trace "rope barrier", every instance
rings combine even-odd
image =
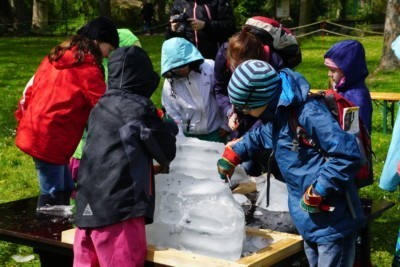
[[[303,25],[296,27],[290,28],[291,31],[297,30],[309,27],[320,24],[322,25],[329,24],[346,29],[353,30],[358,32],[374,34],[379,35],[383,35],[383,33],[379,32],[372,31],[366,30],[361,29],[335,23],[328,21],[321,20],[321,21],[316,22],[305,25]],[[325,32],[330,33],[336,35],[348,37],[355,37],[353,36],[335,32],[334,31],[326,30],[323,25],[323,29],[316,30],[311,32],[302,34],[300,35],[296,35],[297,38],[299,38],[320,32]]]
[[[320,29],[307,33],[299,35],[296,35],[296,38],[301,38],[312,34],[321,32],[325,32],[335,35],[346,37],[354,37],[354,36],[343,34],[332,31],[331,31],[324,29]],[[359,38],[363,38],[365,37],[359,36],[356,37]]]

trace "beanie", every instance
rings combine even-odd
[[[399,59],[400,61],[400,36],[399,36],[392,42],[391,46],[391,50],[392,49],[394,53],[398,60]]]
[[[116,26],[114,24],[109,18],[102,16],[92,20],[78,30],[77,33],[85,36],[90,39],[108,43],[112,45],[115,49],[119,47],[119,38]]]
[[[247,60],[237,67],[232,75],[228,85],[228,93],[230,101],[234,106],[243,107],[245,106],[251,109],[257,108],[268,104],[274,97],[280,86],[280,78],[279,76],[272,66],[265,62],[260,60]]]

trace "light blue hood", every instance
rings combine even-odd
[[[174,37],[165,41],[162,46],[161,59],[161,75],[164,76],[167,72],[171,70],[190,63],[197,61],[204,61],[203,57],[196,47],[190,42],[183,38]]]

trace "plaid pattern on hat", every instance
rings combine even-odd
[[[280,78],[279,76],[272,66],[265,62],[260,60],[249,60],[244,62],[236,68],[228,84],[228,94],[231,103],[238,107],[245,107],[252,109],[266,105],[273,99],[276,92],[280,85]]]

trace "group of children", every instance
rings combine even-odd
[[[161,76],[165,78],[162,93],[162,102],[165,112],[159,112],[150,99],[160,81],[146,52],[138,45],[133,45],[137,40],[122,44],[121,32],[108,18],[100,17],[91,21],[65,42],[57,46],[42,61],[16,113],[18,124],[16,143],[19,148],[33,158],[39,177],[40,194],[38,206],[68,204],[72,192],[76,189],[76,222],[77,230],[74,242],[74,266],[144,266],[146,252],[145,223],[151,223],[154,210],[154,174],[166,171],[176,152],[176,134],[207,140],[226,143],[226,148],[217,165],[221,178],[233,175],[235,166],[258,159],[265,163],[273,150],[277,171],[288,187],[290,212],[297,229],[304,239],[305,252],[310,266],[352,266],[355,255],[355,240],[365,218],[353,178],[363,163],[355,136],[343,131],[321,101],[306,97],[311,86],[300,73],[287,68],[275,51],[267,53],[257,36],[247,31],[239,31],[221,46],[215,58],[209,58],[201,53],[194,43],[182,37],[171,37],[163,43],[161,51]],[[371,132],[372,102],[364,80],[368,74],[363,46],[358,41],[348,40],[335,44],[324,56],[332,88],[360,107],[360,118]],[[327,154],[323,155],[315,149],[300,146],[293,148],[293,133],[288,120],[295,111],[300,124]],[[77,181],[76,188],[70,173],[70,160],[83,135],[81,152],[71,166]],[[246,171],[251,175],[260,175],[265,169],[247,166]],[[108,64],[102,66],[102,60],[111,54]]]

